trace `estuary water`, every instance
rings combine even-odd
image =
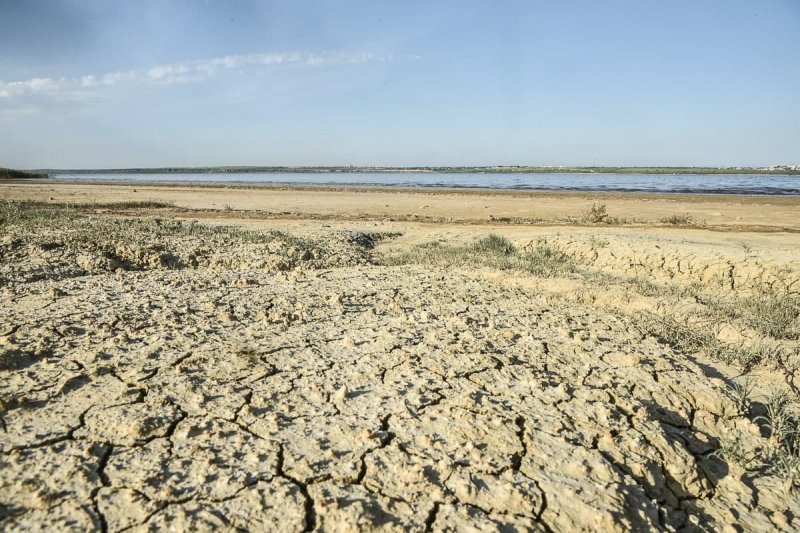
[[[129,173],[54,174],[55,179],[69,181],[160,183],[190,183],[239,185],[250,184],[304,184],[354,186],[466,188],[566,191],[607,191],[665,193],[800,195],[800,175],[699,174],[695,175],[588,173],[445,173],[423,172],[322,172],[309,173],[249,172],[243,173],[221,172],[217,173],[169,173],[157,174]]]

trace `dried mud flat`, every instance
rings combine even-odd
[[[695,282],[731,290],[737,271],[758,282],[794,279],[797,265],[792,259],[777,264],[727,257],[738,271],[695,256],[680,258],[672,275],[669,261],[630,259],[647,257],[640,243],[569,240],[556,245],[569,269],[531,272],[507,265],[386,260],[374,245],[391,236],[320,229],[302,236],[201,228],[162,221],[118,220],[101,215],[73,225],[45,219],[6,223],[0,247],[0,311],[0,528],[7,530],[214,530],[348,531],[795,530],[800,509],[792,478],[745,458],[775,444],[762,403],[738,400],[730,387],[740,370],[671,343],[643,327],[637,316],[647,311],[654,297],[634,291],[622,278],[597,278],[603,269],[685,285]],[[795,340],[773,339],[783,356],[763,372],[752,371],[757,388],[778,386],[794,399]],[[731,327],[747,335],[749,328],[734,321]],[[519,253],[534,244],[514,241]],[[745,457],[734,457],[733,441]]]

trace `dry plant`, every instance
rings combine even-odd
[[[732,381],[729,386],[729,392],[730,392],[735,405],[741,414],[747,414],[749,411],[752,395],[755,387],[755,383],[751,376],[747,375],[737,380]]]
[[[674,214],[670,216],[659,219],[660,223],[679,226],[688,226],[694,224],[694,220],[692,216],[688,214]]]
[[[732,437],[722,437],[719,439],[720,447],[715,451],[710,454],[728,463],[736,464],[744,470],[751,473],[756,471],[763,466],[761,463],[761,455],[759,450],[749,448],[742,437],[741,432]]]
[[[729,319],[740,320],[753,329],[775,339],[800,339],[800,296],[785,290],[775,289],[771,287],[763,287],[746,296],[723,299],[715,299],[709,300],[708,305],[717,313]]]
[[[580,223],[589,224],[605,224],[610,225],[625,224],[627,221],[621,218],[611,216],[607,211],[607,206],[603,204],[594,203],[591,208],[581,214],[578,220]]]
[[[720,342],[717,338],[715,330],[720,325],[708,320],[691,324],[686,321],[680,321],[671,314],[666,313],[660,314],[646,313],[636,318],[636,323],[643,332],[657,336],[678,350],[689,353],[701,352],[716,360],[721,361],[729,365],[737,364],[747,372],[758,365],[767,363],[776,366],[781,362],[782,358],[779,349],[767,343],[747,343],[729,344]]]

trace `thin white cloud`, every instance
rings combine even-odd
[[[343,54],[290,52],[292,53],[261,53],[227,56],[197,61],[160,65],[144,70],[119,71],[100,74],[89,74],[72,78],[36,78],[22,81],[0,82],[0,98],[5,99],[29,95],[40,95],[62,97],[85,95],[87,90],[120,85],[134,85],[147,86],[168,85],[180,83],[196,83],[213,77],[225,71],[243,70],[263,66],[300,66],[315,67],[329,65],[392,61],[394,56],[376,56],[369,54]]]

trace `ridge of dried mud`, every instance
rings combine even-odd
[[[133,243],[122,240],[68,241],[62,228],[49,228],[31,236],[9,230],[0,246],[3,321],[0,325],[0,528],[7,529],[134,531],[235,529],[300,531],[383,530],[423,531],[478,530],[794,530],[800,503],[776,475],[753,476],[718,457],[719,440],[735,431],[751,443],[763,438],[760,428],[732,403],[725,374],[639,330],[628,315],[577,299],[547,297],[546,284],[579,285],[576,279],[512,282],[482,271],[423,265],[383,266],[373,264],[371,248],[380,236],[327,231],[314,238],[242,239],[215,233]],[[599,268],[630,264],[628,275],[675,278],[741,286],[787,279],[797,263],[762,264],[679,256],[680,244],[674,244],[676,262],[635,245],[594,249],[585,242],[563,241],[574,258]]]

